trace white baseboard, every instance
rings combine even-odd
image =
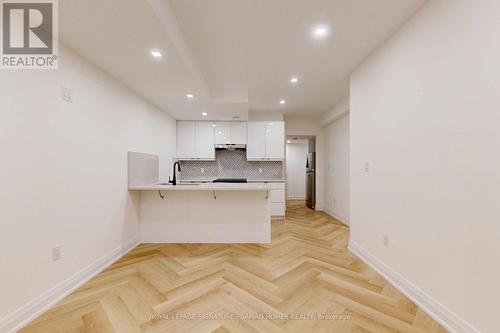
[[[108,254],[93,263],[70,277],[36,298],[22,306],[10,314],[0,320],[0,332],[4,332],[13,333],[18,331],[51,307],[109,266],[118,259],[142,242],[140,236],[137,236],[116,248]]]
[[[327,209],[316,209],[322,211],[346,225],[349,226],[349,219],[345,217],[334,213]]]
[[[415,303],[419,308],[425,312],[449,331],[455,333],[479,333],[481,332],[465,320],[457,315],[409,281],[397,273],[378,259],[372,255],[366,250],[351,240],[349,242],[348,249],[381,275],[402,293]]]

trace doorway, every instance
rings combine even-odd
[[[287,182],[286,191],[287,202],[304,205],[311,209],[315,209],[316,194],[315,173],[315,168],[316,136],[287,136],[286,147],[286,160],[285,169]]]
[[[306,200],[306,165],[308,150],[308,144],[307,140],[288,140],[286,146],[286,168],[287,190],[287,200]]]

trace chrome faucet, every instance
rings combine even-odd
[[[181,170],[180,163],[177,161],[176,161],[173,166],[173,179],[171,180],[169,176],[169,183],[172,183],[173,186],[177,185],[176,170],[176,164],[177,166],[177,171],[180,172]]]

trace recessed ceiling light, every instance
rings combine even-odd
[[[194,95],[190,93],[186,94],[186,97],[190,99],[193,99],[194,97]]]
[[[155,50],[151,50],[151,55],[156,58],[160,58],[162,57],[162,53],[159,51]]]
[[[312,37],[316,39],[322,39],[328,36],[330,31],[329,27],[325,25],[319,25],[315,27],[314,26],[312,33]]]
[[[208,115],[207,112],[202,112],[202,116],[207,116]]]
[[[291,140],[288,140],[285,142],[290,143],[291,143]]]
[[[282,105],[286,104],[286,101],[285,100],[281,100],[278,102]]]
[[[216,124],[212,124],[212,125],[215,129],[216,125]]]
[[[299,80],[298,77],[295,76],[290,78],[290,83],[294,84],[298,83]]]

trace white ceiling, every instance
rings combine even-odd
[[[168,112],[177,119],[231,119],[235,116],[247,120],[248,112],[281,111],[287,114],[318,115],[332,108],[340,99],[348,94],[349,76],[356,66],[424,4],[425,0],[180,0],[65,0],[60,2],[60,36],[63,42],[111,74],[154,104]],[[311,30],[317,23],[330,26],[330,36],[320,42],[311,38]],[[165,55],[161,60],[152,59],[150,49],[158,49]],[[293,74],[300,78],[299,84],[292,86],[288,81]],[[186,99],[186,93],[194,93],[195,100]],[[281,98],[288,102],[284,105],[278,104]],[[208,117],[202,117],[200,112],[208,112]]]

